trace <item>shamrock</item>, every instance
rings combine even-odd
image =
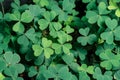
[[[86,44],[87,46],[87,42],[89,44],[93,44],[97,39],[97,38],[95,34],[92,34],[88,35],[90,30],[89,28],[84,28],[86,29],[81,28],[79,31],[80,34],[84,36],[79,36],[77,39],[78,42],[82,44],[81,45],[85,46]]]
[[[106,32],[104,32],[100,35],[103,40],[106,40],[106,43],[111,44],[115,43],[114,42],[114,38],[115,36],[115,40],[119,40],[120,36],[119,37],[120,33],[120,26],[118,26],[118,23],[116,19],[110,20],[112,19],[108,18],[105,20],[106,26],[107,24],[107,29],[104,31]]]
[[[50,58],[50,56],[54,53],[53,49],[50,48],[52,44],[52,41],[47,39],[48,38],[42,38],[42,46],[41,46],[38,44],[34,44],[32,47],[32,48],[34,51],[34,55],[37,56],[38,56],[43,52],[46,58]]]

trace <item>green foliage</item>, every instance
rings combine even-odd
[[[0,12],[0,80],[27,80],[25,79],[34,80],[120,80],[120,22],[120,18],[119,20],[120,14],[120,0],[63,0],[30,0],[33,2],[22,4],[21,0],[13,0],[9,9],[9,10],[4,9],[7,7],[4,1],[8,0],[0,0],[1,5]]]

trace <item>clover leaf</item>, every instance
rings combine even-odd
[[[5,76],[1,73],[0,74],[0,79],[3,80],[4,80]]]
[[[29,69],[29,71],[28,76],[31,77],[35,76],[37,73],[37,71],[35,67],[33,66],[32,65]]]
[[[23,24],[20,22],[16,22],[18,23],[14,24],[13,29],[13,31],[21,33],[23,33],[25,29]]]
[[[41,41],[39,40],[41,37],[41,33],[39,32],[35,32],[35,29],[34,28],[30,28],[30,29],[26,31],[25,35],[28,39],[34,43],[39,43]]]
[[[10,51],[8,52],[4,52],[6,53],[2,56],[2,60],[0,61],[4,61],[3,62],[2,64],[4,65],[3,63],[4,63],[6,64],[3,69],[5,75],[10,76],[8,77],[13,78],[15,79],[19,76],[17,75],[21,73],[24,72],[25,69],[24,64],[23,66],[20,62],[19,64],[20,60],[20,56],[18,54],[14,53],[14,54]],[[2,67],[3,67],[4,66],[2,66]]]
[[[97,80],[113,80],[112,76],[112,72],[110,71],[106,71],[103,75],[100,68],[98,67],[97,66],[93,75],[93,78]]]
[[[67,54],[71,53],[70,52],[70,50],[72,47],[70,43],[61,44],[55,43],[53,43],[52,46],[53,49],[55,49],[55,53],[58,54],[62,53],[63,52]]]
[[[38,22],[39,26],[40,24],[39,28],[42,30],[46,29],[50,24],[52,20],[56,17],[56,13],[54,11],[50,11],[50,12],[47,11],[43,13],[43,15],[45,19],[40,19]]]
[[[120,55],[119,54],[115,55],[116,54],[112,53],[110,49],[106,49],[108,50],[104,50],[106,51],[104,52],[99,55],[101,59],[102,60],[104,60],[100,63],[101,67],[103,67],[107,70],[109,70],[115,67],[119,67],[120,66],[119,63],[120,65],[119,59],[120,61]]]
[[[115,15],[118,17],[120,17],[120,12],[118,4],[117,6],[117,1],[111,0],[109,0],[109,4],[108,9],[111,10],[115,10]],[[119,2],[119,1],[118,0],[118,2]]]
[[[91,74],[95,73],[94,72],[94,66],[88,66],[88,68],[86,64],[82,64],[79,68],[79,71],[81,71]]]
[[[116,37],[117,38],[120,38],[119,33],[120,35],[119,29],[120,31],[120,26],[117,26],[118,24],[116,19],[111,20],[110,18],[107,18],[105,21],[106,24],[108,28],[107,28],[105,32],[104,32],[100,35],[103,40],[107,40],[105,41],[109,44],[113,44],[114,40],[114,36],[117,41]]]
[[[57,31],[58,38],[59,39],[57,39],[60,44],[65,44],[63,43],[68,42],[72,40],[72,36],[68,34],[63,31],[59,31],[58,33]]]
[[[32,47],[34,51],[34,55],[37,56],[38,56],[43,52],[46,58],[50,58],[50,57],[54,52],[52,48],[51,50],[52,41],[47,39],[48,38],[42,38],[42,46],[38,45],[39,44],[34,44]]]
[[[79,72],[79,80],[90,80],[90,77],[88,76],[86,72]]]
[[[70,54],[66,54],[62,56],[63,61],[75,72],[80,72],[79,67],[80,69],[80,65],[78,63],[77,64],[75,60],[76,60],[74,56],[75,55]]]
[[[30,11],[31,10],[24,10],[26,11],[22,13],[21,17],[21,21],[25,23],[30,23],[33,19],[34,18]]]
[[[13,65],[19,62],[20,60],[20,58],[18,54],[14,54],[11,52],[6,52],[4,55],[5,60],[8,66],[13,64]]]
[[[103,43],[105,44],[101,45],[98,46],[96,51],[95,54],[98,55],[101,53],[106,52],[104,51],[108,49],[113,50],[115,47],[115,45],[111,44]]]
[[[82,27],[79,31],[80,34],[84,36],[82,36],[78,37],[77,40],[79,43],[82,43],[80,44],[84,46],[88,44],[86,43],[90,44],[93,44],[96,40],[97,38],[95,34],[92,34],[88,35],[88,34],[90,30],[89,28],[82,29]]]
[[[97,12],[93,10],[92,12],[92,10],[88,10],[86,13],[86,17],[88,18],[88,22],[92,24],[96,23],[97,21],[98,26],[100,26],[101,27],[103,23],[107,17],[107,16],[104,15],[109,13],[111,12],[106,9],[107,7],[105,3],[104,2],[100,2],[97,8],[98,8],[98,11]]]
[[[29,8],[30,11],[33,16],[37,18],[39,16],[41,16],[39,15],[45,12],[45,9],[40,7],[39,5],[30,5]]]
[[[63,10],[70,12],[71,12],[71,11],[75,6],[75,2],[74,4],[75,0],[69,1],[71,0],[63,0],[62,6],[63,8]],[[67,4],[67,5],[66,6],[66,4]]]
[[[119,70],[115,72],[114,77],[116,80],[120,80],[120,70]]]
[[[67,34],[69,34],[75,31],[73,30],[75,29],[71,28],[68,24],[65,28],[62,29],[65,30]]]
[[[17,40],[17,41],[20,45],[27,46],[29,45],[29,41],[27,37],[24,35],[23,35],[19,36],[19,38]]]
[[[8,12],[7,16],[9,20],[10,22],[10,20],[19,21],[13,25],[13,31],[20,33],[23,33],[25,29],[23,24],[21,23],[30,23],[33,19],[34,18],[30,11],[29,10],[25,10],[21,15],[19,11],[14,11],[14,13],[10,14]],[[8,17],[8,16],[9,16],[10,17]]]

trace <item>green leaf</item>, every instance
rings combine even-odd
[[[28,76],[31,77],[35,76],[37,73],[37,71],[35,67],[33,66],[29,68],[29,71]]]
[[[71,80],[72,77],[70,72],[69,71],[68,67],[64,66],[66,67],[61,67],[61,68],[58,72],[59,77],[64,80]]]
[[[116,80],[120,80],[120,70],[119,70],[115,72],[114,76]]]
[[[49,23],[48,21],[44,19],[40,19],[38,22],[39,26],[40,24],[39,28],[42,30],[46,29],[48,27]]]
[[[88,76],[86,72],[79,72],[79,80],[90,80],[90,77]]]
[[[81,48],[77,48],[77,51],[76,51],[78,55],[81,60],[85,60],[87,53],[87,51],[86,50]]]
[[[120,65],[119,66],[120,62],[119,63],[120,58],[119,60],[120,55],[118,55],[120,54],[116,55],[113,53],[112,53],[110,49],[106,49],[108,50],[104,50],[106,51],[104,52],[99,55],[100,57],[100,58],[104,61],[99,64],[107,70],[109,70],[115,67],[119,67]]]
[[[40,0],[40,3],[41,7],[48,6],[49,5],[49,1],[47,0]]]
[[[110,20],[112,19],[108,18],[105,20],[105,22],[108,28],[112,30],[116,28],[115,27],[119,24],[118,23],[116,19]]]
[[[88,17],[88,22],[92,24],[97,22],[98,18],[99,17],[97,13],[93,11],[87,11],[86,14],[87,19]]]
[[[11,14],[7,13],[9,14],[7,14],[9,19],[15,21],[19,21],[20,19],[20,12],[19,11],[15,11]]]
[[[60,54],[62,51],[62,45],[61,45],[57,43],[53,43],[52,46],[53,49],[55,49],[55,53],[58,54]]]
[[[18,63],[20,60],[20,56],[19,55],[14,53],[14,54],[11,52],[6,52],[4,55],[5,61],[6,61],[8,66],[14,64]]]
[[[118,17],[120,17],[120,9],[118,9],[115,11],[115,15]]]
[[[51,12],[46,11],[46,13],[45,11],[43,15],[46,20],[50,22],[51,21],[56,17],[56,12],[54,11],[49,11]]]
[[[120,26],[119,26],[115,28],[114,33],[115,37],[116,37],[120,38],[119,34],[120,36]]]
[[[55,52],[50,48],[44,48],[44,54],[46,58],[50,58],[50,56]]]
[[[109,44],[113,44],[114,38],[113,39],[114,36],[112,32],[104,32],[100,35],[103,40],[107,40],[105,41]]]
[[[75,0],[63,0],[62,6],[63,10],[70,12],[71,12],[74,7],[75,7],[75,2],[74,4]],[[67,4],[67,5],[66,6],[66,4]]]
[[[43,53],[43,49],[40,45],[36,44],[32,46],[32,48],[34,51],[34,55],[37,56],[41,55],[42,51]]]
[[[69,43],[67,43],[63,45],[63,52],[67,54],[71,53],[70,52],[71,47],[72,49],[72,45]]]
[[[62,29],[65,30],[67,34],[69,34],[75,31],[73,30],[75,29],[71,28],[68,24],[65,28]]]
[[[0,79],[3,80],[4,80],[5,76],[1,73],[0,74]]]
[[[108,11],[107,11],[106,7],[107,9],[107,7],[105,3],[104,2],[100,2],[98,6],[99,14],[108,14],[110,12]]]
[[[103,75],[100,68],[98,66],[95,70],[95,73],[93,74],[93,78],[97,80],[113,80],[112,73],[111,71],[106,71]]]
[[[5,0],[0,0],[0,2],[3,2]]]
[[[14,29],[12,30],[19,33],[23,33],[25,29],[23,24],[20,22],[16,22],[18,23],[14,24],[12,29]]]
[[[62,28],[62,24],[59,22],[52,22],[52,24],[56,31],[60,30]]]
[[[16,64],[14,65],[13,65],[18,73],[23,73],[25,69],[24,65],[22,64]]]
[[[44,12],[45,12],[45,9],[39,7],[41,6],[38,5],[31,5],[30,4],[29,9],[32,15],[34,15],[34,17],[37,17]]]
[[[25,35],[20,36],[17,40],[18,44],[25,46],[28,46],[29,45],[29,41]]]
[[[84,46],[88,44],[86,43],[90,44],[93,44],[96,40],[97,42],[97,38],[95,34],[92,34],[88,35],[89,31],[89,28],[84,28],[86,29],[80,29],[79,31],[83,36],[78,37],[77,40],[79,43],[82,43],[80,44]]]
[[[47,39],[48,38],[42,38],[42,46],[45,48],[50,47],[52,45],[52,41]]]
[[[118,8],[117,4],[111,0],[109,2],[109,4],[108,9],[113,10]]]
[[[89,28],[84,28],[86,29],[79,29],[79,33],[85,36],[87,36],[90,30]]]
[[[29,10],[26,10],[26,11],[22,13],[21,17],[21,21],[25,23],[29,23],[33,20],[34,16],[32,14]]]
[[[82,64],[79,68],[79,71],[85,72],[91,74],[95,73],[94,72],[94,66],[88,66],[88,68],[86,64]]]

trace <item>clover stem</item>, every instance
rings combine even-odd
[[[2,12],[4,15],[4,7],[2,2],[0,3],[2,8]]]

